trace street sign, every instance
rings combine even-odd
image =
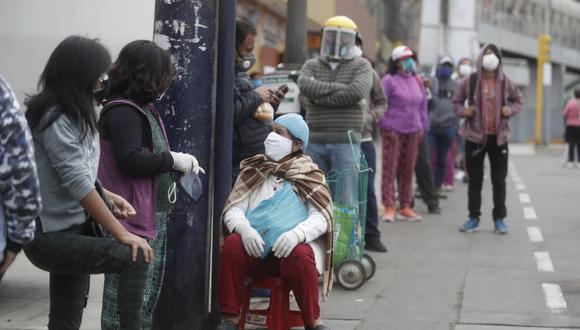
[[[547,63],[543,63],[543,75],[542,80],[543,86],[551,86],[552,84],[552,66],[550,62],[545,62]]]

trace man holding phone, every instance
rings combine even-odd
[[[240,171],[240,162],[245,159],[264,152],[264,140],[270,132],[271,116],[262,116],[257,113],[276,111],[286,92],[282,85],[276,91],[263,86],[254,88],[247,72],[251,69],[256,60],[253,53],[255,44],[256,30],[252,22],[245,18],[238,18],[236,24],[236,43],[235,72],[234,101],[234,124],[232,178],[233,185]]]

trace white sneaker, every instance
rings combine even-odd
[[[570,169],[574,167],[574,163],[572,162],[567,162],[565,165],[565,167]]]

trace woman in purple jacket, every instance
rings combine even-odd
[[[399,46],[393,50],[389,65],[389,72],[383,79],[383,86],[388,104],[387,111],[381,119],[380,124],[383,141],[382,196],[384,211],[383,220],[391,222],[395,220],[395,179],[398,179],[399,187],[399,210],[396,217],[402,220],[417,221],[422,218],[412,210],[412,180],[418,152],[419,143],[427,126],[427,99],[422,79],[415,74],[417,63],[416,56],[412,50],[406,46]]]

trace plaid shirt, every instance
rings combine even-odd
[[[6,232],[8,239],[19,244],[26,244],[33,240],[35,229],[35,220],[40,210],[41,204],[39,188],[31,136],[27,122],[22,111],[19,110],[17,99],[7,83],[0,76],[0,190],[2,206],[4,210],[4,216],[6,223]]]

